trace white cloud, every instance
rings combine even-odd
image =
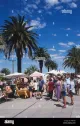
[[[41,20],[38,16],[37,19],[39,22]]]
[[[66,3],[72,2],[72,0],[61,0],[61,2]]]
[[[80,34],[77,34],[77,36],[80,36]]]
[[[55,25],[55,22],[53,22],[53,25]]]
[[[61,42],[57,44],[61,45],[60,46],[68,47],[70,46],[66,43]]]
[[[72,8],[77,8],[77,4],[73,2],[72,3],[68,5]]]
[[[70,35],[66,34],[67,37]]]
[[[54,59],[64,59],[66,57],[64,56],[55,56]]]
[[[59,50],[59,52],[63,53],[67,51],[65,50]]]
[[[38,5],[40,2],[40,0],[36,0],[35,3]]]
[[[14,13],[14,10],[10,11],[13,13]]]
[[[53,51],[56,51],[56,49],[52,48],[47,50]]]
[[[76,44],[76,48],[80,48],[80,47],[79,43],[77,46]]]
[[[37,4],[28,4],[27,7],[30,8],[37,9],[39,8],[35,5]]]
[[[66,30],[71,30],[71,28],[66,28]]]
[[[50,54],[51,58],[56,59],[63,59],[64,57],[65,56],[61,56],[57,54]],[[58,60],[58,62],[59,62],[59,61]]]
[[[54,8],[57,10],[59,10],[63,8],[63,6],[58,6]]]
[[[47,14],[52,15],[52,12],[48,11]]]
[[[58,35],[56,34],[51,34],[56,37]]]
[[[51,58],[53,57],[57,57],[59,55],[57,54],[50,54]]]
[[[30,14],[32,13],[32,11],[30,11],[28,7],[25,7],[23,13],[27,13],[26,12]],[[32,15],[30,15],[30,16],[31,16]]]
[[[68,45],[75,45],[75,43],[73,42],[68,42]]]
[[[41,36],[41,34],[38,35]]]
[[[32,20],[30,24],[30,26],[33,26],[33,29],[40,29],[46,27],[46,23],[44,23],[46,22],[42,23],[38,20]]]
[[[59,3],[59,1],[57,0],[45,0],[45,2],[51,6],[52,6]]]
[[[56,51],[55,47],[53,45],[53,48],[47,50],[53,51]]]
[[[38,10],[38,13],[42,13],[42,10]]]
[[[64,47],[69,47],[73,45],[75,45],[75,43],[74,42],[70,42],[66,43],[61,42],[59,43],[58,44]]]

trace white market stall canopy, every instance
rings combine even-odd
[[[56,75],[59,74],[63,74],[67,72],[63,71],[52,70],[52,71],[46,73],[48,74],[52,74]]]
[[[37,77],[44,76],[44,74],[36,71],[29,76],[31,77]]]
[[[80,75],[77,75],[78,78],[80,78]]]
[[[7,78],[13,78],[19,77],[23,77],[27,76],[23,73],[16,73],[18,72],[11,74],[4,76]]]

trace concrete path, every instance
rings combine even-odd
[[[72,106],[69,105],[70,101],[70,99],[68,96],[67,98],[68,103],[67,102],[68,106],[67,104],[67,108],[65,109],[62,108],[63,105],[62,100],[62,98],[60,102],[58,102],[57,103],[56,98],[52,98],[54,99],[51,101],[47,99],[44,98],[46,98],[44,95],[42,100],[40,100],[35,98],[29,99],[20,99],[22,98],[13,99],[10,101],[5,102],[1,104],[0,105],[0,118],[21,118],[19,117],[24,118],[45,118],[43,117],[48,118],[80,118],[80,96],[74,96],[74,100],[75,102],[73,103],[76,103]]]

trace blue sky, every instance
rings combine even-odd
[[[34,29],[39,35],[39,39],[37,40],[39,44],[39,46],[44,47],[46,47],[52,58],[52,59],[56,61],[58,65],[58,70],[64,70],[64,68],[62,66],[63,60],[66,54],[67,54],[67,50],[69,50],[72,46],[76,45],[74,46],[80,47],[80,0],[13,0],[15,1],[9,0],[0,0],[0,25],[3,25],[6,18],[7,20],[9,16],[14,15],[16,16],[18,13],[22,15],[25,15],[25,19],[31,19],[30,25],[33,25],[34,27],[33,31]],[[24,56],[22,60],[22,70],[24,73],[24,70],[32,64],[32,65],[36,65],[38,68],[38,62],[32,61],[27,57]],[[0,69],[4,68],[2,67],[6,67],[9,68],[12,72],[12,64],[10,61],[6,60],[3,54],[0,54]],[[66,67],[65,71],[71,71],[73,72],[74,70],[67,68]],[[43,71],[44,73],[48,71],[47,70],[44,66]],[[16,63],[17,63],[15,60],[15,71],[17,71]],[[16,57],[14,53],[13,58],[16,60]]]

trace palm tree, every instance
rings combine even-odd
[[[37,71],[39,71],[37,67],[34,65],[31,66],[24,71],[24,73],[28,75],[28,76],[34,72]]]
[[[34,56],[33,59],[38,60],[39,64],[40,72],[42,73],[43,64],[43,60],[51,59],[50,58],[50,56],[47,50],[47,49],[40,47],[34,52]]]
[[[47,60],[45,63],[45,65],[48,70],[48,73],[50,69],[53,70],[53,69],[57,69],[57,63],[56,62],[51,60]]]
[[[3,37],[5,41],[5,45],[6,49],[5,50],[5,54],[6,58],[10,58],[11,52],[14,50],[16,52],[17,60],[17,71],[20,72],[21,72],[21,63],[24,51],[26,54],[28,51],[28,55],[30,59],[32,56],[32,54],[37,47],[37,37],[38,35],[31,30],[29,29],[33,26],[28,26],[29,21],[25,21],[25,17],[23,16],[18,15],[17,17],[13,16],[9,17],[10,18],[9,22],[8,20],[5,20],[4,26],[1,27],[1,32]]]
[[[4,50],[4,41],[2,35],[0,35],[0,52],[3,52]]]
[[[74,68],[75,69],[75,73],[79,73],[80,71],[80,48],[72,47],[68,52],[68,53],[64,60],[63,66],[66,67]]]
[[[7,75],[11,73],[9,69],[7,68],[3,68],[1,71],[1,73],[5,73],[3,74]]]

